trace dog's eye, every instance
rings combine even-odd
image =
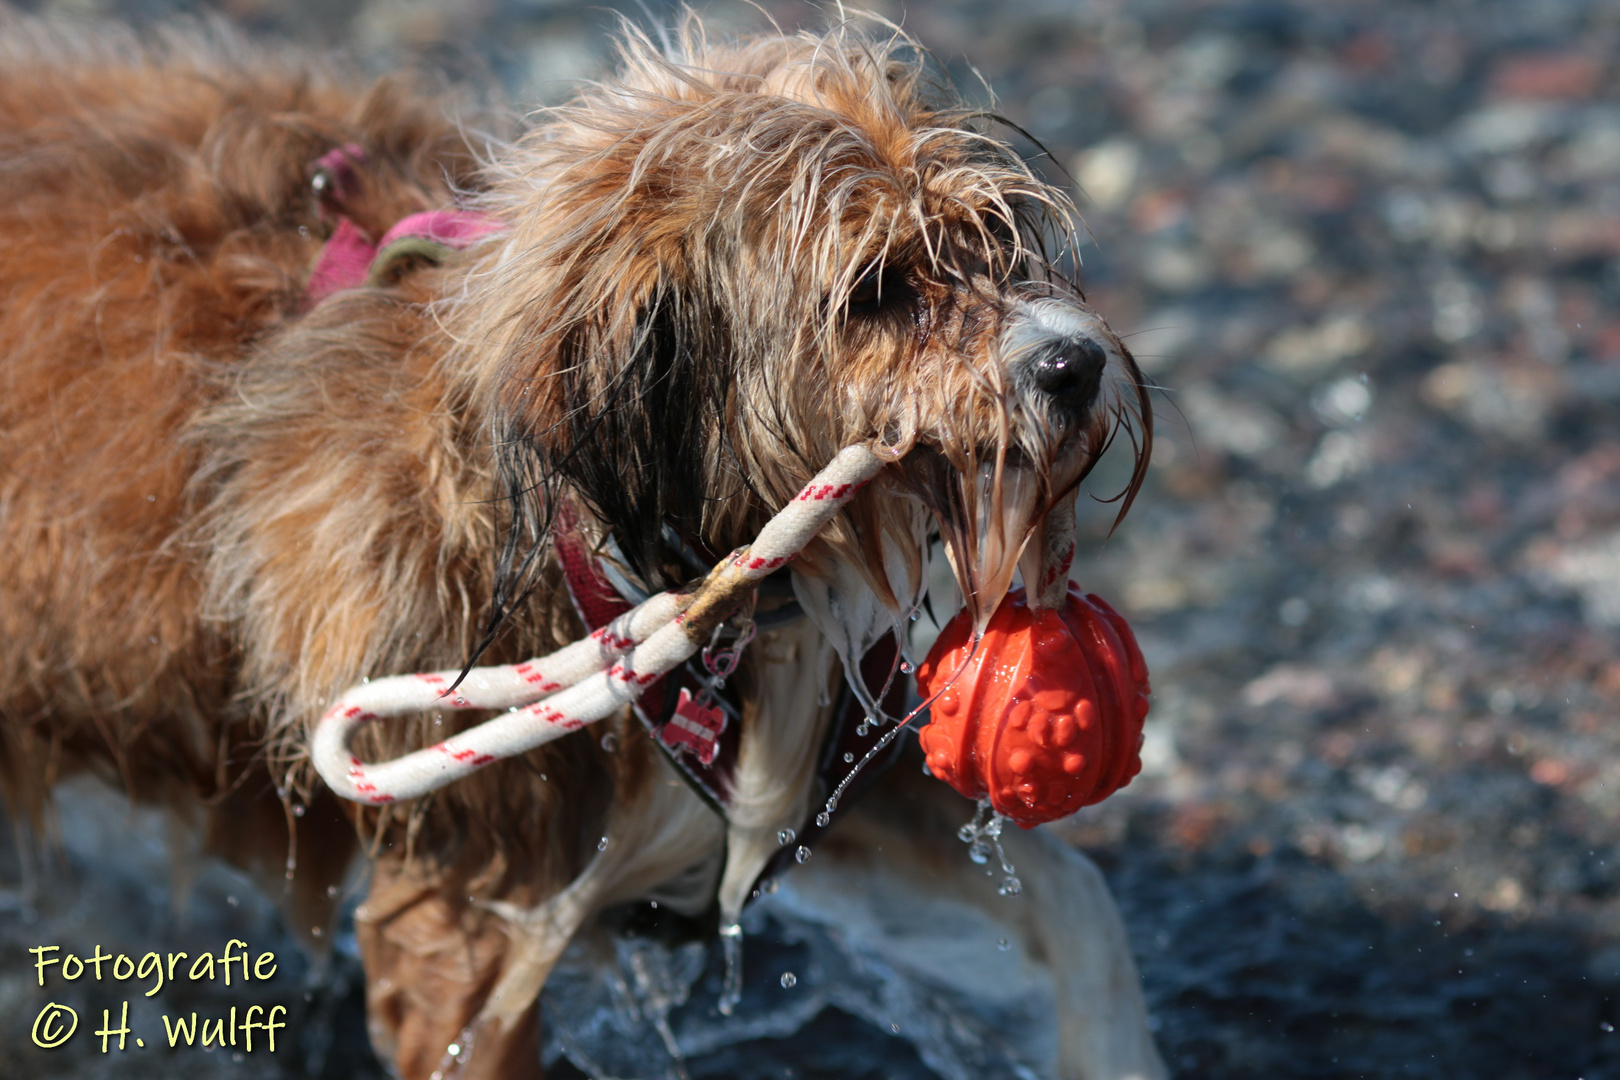
[[[850,315],[872,314],[910,298],[911,291],[903,271],[893,267],[871,268],[857,280],[847,296],[846,307]]]

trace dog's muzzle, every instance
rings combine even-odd
[[[1074,302],[1056,299],[1045,299],[1019,304],[1002,331],[1001,352],[1005,368],[1026,411],[1061,429],[1064,436],[1086,425],[1100,401],[1111,366],[1118,371],[1124,366],[1123,353],[1100,319]]]

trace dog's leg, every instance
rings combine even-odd
[[[500,916],[473,903],[463,890],[424,880],[412,873],[400,856],[386,856],[376,862],[366,903],[356,912],[356,931],[367,978],[368,1027],[374,1049],[404,1080],[427,1080],[437,1072],[443,1080],[537,1080],[541,1075],[538,1040],[538,1004],[532,1001],[515,1016],[475,1019],[502,973],[511,940]]]
[[[437,1072],[442,1080],[518,1080],[539,1075],[537,998],[553,966],[586,920],[603,906],[648,895],[700,864],[711,864],[722,843],[722,825],[641,736],[626,732],[620,754],[638,758],[640,779],[615,799],[604,827],[604,845],[574,882],[538,904],[521,897],[481,898],[411,875],[400,858],[388,856],[377,863],[368,900],[355,917],[368,981],[368,1014],[373,1045],[408,1080],[425,1080]],[[705,900],[712,890],[712,875],[703,875]]]
[[[713,889],[715,857],[721,848],[722,826],[718,819],[691,791],[643,736],[626,737],[620,753],[640,756],[645,771],[639,784],[617,797],[610,809],[601,848],[582,873],[568,886],[542,903],[527,907],[503,900],[481,905],[503,918],[512,943],[509,956],[478,1017],[478,1025],[493,1020],[505,1026],[528,1012],[558,959],[587,919],[604,906],[651,896],[675,883],[686,883],[691,893],[662,893],[676,910],[694,914],[704,908]]]
[[[1060,1077],[1092,1080],[1157,1080],[1169,1076],[1149,1033],[1141,986],[1124,928],[1102,875],[1090,860],[1046,831],[1011,828],[1002,838],[1004,850],[1018,872],[1030,910],[1024,922],[1024,948],[1047,959],[1058,992]],[[1009,898],[984,896],[987,907],[998,902],[1004,907]]]
[[[1168,1075],[1149,1034],[1139,980],[1120,919],[1102,877],[1091,862],[1044,831],[1010,828],[1000,838],[1023,886],[1019,896],[998,895],[999,872],[992,877],[971,862],[955,831],[971,813],[971,805],[919,771],[919,755],[911,754],[823,841],[807,867],[795,870],[787,885],[807,902],[807,910],[830,919],[845,933],[871,932],[875,949],[889,953],[897,966],[925,972],[925,978],[945,979],[969,997],[982,997],[991,980],[990,969],[1008,958],[997,949],[997,936],[1009,940],[1033,969],[1048,974],[1056,1013],[1055,1059],[1047,1062],[1057,1080],[1161,1080]],[[929,926],[924,911],[937,909],[951,925]],[[944,908],[952,905],[978,913],[952,917]]]
[[[718,894],[723,926],[735,924],[759,874],[781,847],[778,831],[798,825],[806,816],[817,779],[813,763],[832,710],[821,704],[833,675],[831,651],[820,647],[818,631],[807,619],[764,637],[757,647],[760,688],[757,699],[746,706],[728,820],[725,867]]]

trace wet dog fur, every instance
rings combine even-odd
[[[943,540],[965,601],[983,622],[1023,567],[1026,580],[1066,538],[1077,486],[1116,432],[1138,441],[1140,481],[1152,424],[1130,354],[1047,257],[1071,232],[1070,204],[936,85],[906,39],[883,28],[709,43],[694,20],[660,43],[627,30],[615,77],[520,125],[404,79],[358,88],[348,75],[214,33],[180,32],[139,43],[113,32],[84,35],[9,16],[0,22],[0,488],[0,776],[11,814],[37,822],[58,779],[90,770],[206,831],[229,857],[288,884],[292,925],[324,927],[345,869],[360,849],[372,860],[369,896],[358,914],[373,1042],[403,1077],[535,1075],[537,995],[560,951],[604,907],[657,897],[677,911],[734,921],[777,846],[776,831],[813,813],[828,691],[879,637],[900,632],[924,593],[928,544]],[[589,540],[615,539],[625,574],[656,590],[690,577],[668,540],[711,555],[738,547],[841,447],[864,440],[899,459],[795,562],[794,588],[809,618],[760,636],[736,678],[744,717],[736,791],[725,822],[691,793],[630,717],[547,745],[412,803],[374,810],[338,805],[308,771],[303,741],[326,701],[364,677],[547,653],[583,632],[548,540],[565,506]],[[1048,837],[1015,839],[1028,894],[1018,911],[984,902],[1059,985],[1062,1077],[1160,1076],[1123,934],[1094,869]],[[883,874],[918,892],[985,889],[951,838],[965,806],[939,783],[892,779],[833,831],[805,878],[852,887]],[[309,305],[304,283],[339,217],[375,238],[406,214],[458,203],[494,216],[502,230],[467,251]],[[372,760],[424,745],[477,717],[442,713],[365,731],[357,750]],[[342,146],[362,147],[365,163],[341,184],[312,189],[312,163]]]

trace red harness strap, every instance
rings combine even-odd
[[[563,571],[566,584],[577,611],[589,630],[594,631],[630,609],[632,605],[622,598],[601,570],[578,533],[578,521],[574,509],[563,502],[558,508],[552,535],[553,548]]]

